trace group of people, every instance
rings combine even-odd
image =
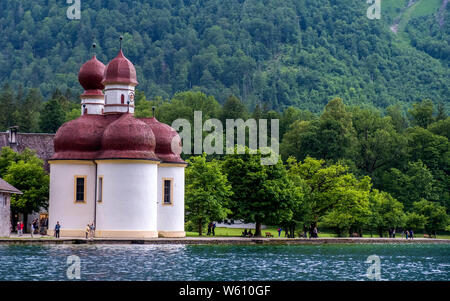
[[[216,223],[210,222],[208,225],[208,230],[207,235],[211,235],[215,236],[215,233]]]
[[[35,232],[39,232],[39,222],[37,218],[36,218],[32,221],[31,226],[31,236],[33,239]]]
[[[411,239],[415,238],[414,237],[414,233],[412,229],[409,230],[405,229],[402,233],[402,238]],[[389,238],[395,238],[396,236],[396,229],[394,228],[390,228],[389,231]]]
[[[405,229],[403,233],[406,239],[413,239],[414,237],[414,233],[412,229],[408,230]]]
[[[34,234],[39,234],[43,235],[42,231],[46,229],[44,223],[40,222],[38,218],[34,218],[30,224],[30,232],[32,239],[34,236]],[[18,221],[16,225],[16,229],[17,233],[18,236],[22,236],[24,233],[25,226],[23,222],[24,221]],[[12,233],[13,229],[11,226],[11,231]]]
[[[243,229],[245,230],[243,231],[241,236],[244,237],[253,237],[254,235],[251,230],[251,228],[248,232],[247,229]]]
[[[22,236],[23,234],[24,227],[24,223],[22,221],[18,221],[16,227],[17,232],[18,236]]]
[[[95,235],[95,227],[93,221],[91,224],[87,224],[86,228],[85,229],[85,233],[86,239],[93,239]]]

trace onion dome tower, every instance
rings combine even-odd
[[[118,55],[111,61],[110,61],[105,70],[104,77],[102,83],[105,87],[105,114],[118,113],[129,113],[134,114],[134,96],[135,86],[138,85],[135,67],[124,55],[122,51],[122,47],[121,46]],[[120,36],[120,46],[122,39]]]
[[[104,95],[102,91],[104,87],[102,83],[105,65],[97,59],[95,53],[92,58],[81,66],[78,76],[79,82],[85,90],[83,94],[80,96],[81,100],[81,115],[90,114],[99,115],[103,114],[104,108]],[[95,50],[96,45],[94,42],[93,47]]]

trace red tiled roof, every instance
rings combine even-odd
[[[84,115],[76,119],[63,124],[58,130],[54,139],[54,145],[55,153],[50,160],[84,160],[107,159],[139,159],[159,161],[170,163],[185,163],[178,154],[181,153],[181,140],[177,132],[169,126],[158,121],[154,118],[141,119],[135,118],[132,114],[127,113],[123,114],[91,115]],[[176,153],[172,152],[172,144],[174,145],[174,149]]]

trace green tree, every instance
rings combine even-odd
[[[436,121],[445,120],[447,117],[447,115],[444,104],[441,100],[440,102],[438,102],[437,110],[437,114],[435,119]]]
[[[24,193],[21,195],[15,195],[11,196],[11,211],[13,216],[19,213],[23,213],[24,217],[24,224],[27,225],[27,215],[42,208],[47,208],[48,204],[49,186],[49,177],[43,168],[43,161],[36,157],[36,158],[27,162],[20,160],[17,162],[12,162],[8,168],[4,179],[12,185]]]
[[[433,115],[433,103],[430,99],[426,99],[421,102],[416,102],[412,104],[413,108],[409,109],[408,112],[410,116],[411,122],[414,126],[419,126],[423,128],[427,128],[433,121],[434,120]]]
[[[261,236],[261,226],[263,223],[276,224],[292,219],[292,209],[291,202],[297,200],[297,195],[292,195],[292,191],[290,188],[290,183],[281,160],[278,161],[276,165],[266,166],[261,164],[261,153],[250,154],[249,148],[245,147],[245,154],[237,154],[237,148],[235,148],[235,153],[226,155],[224,162],[224,169],[233,188],[232,206],[233,216],[234,219],[241,219],[247,222],[255,223],[255,236]]]
[[[386,108],[386,112],[389,117],[391,118],[391,122],[398,133],[402,133],[408,126],[408,121],[401,109],[400,105],[396,105],[390,106]]]
[[[0,131],[8,130],[8,127],[15,125],[14,113],[16,107],[16,103],[14,94],[9,84],[5,83],[0,94]]]
[[[229,96],[231,97],[228,97],[223,106],[221,119],[224,124],[225,124],[226,119],[241,119],[246,120],[248,117],[248,112],[246,107],[238,98],[233,95]]]
[[[449,222],[449,218],[446,212],[445,207],[439,205],[439,203],[427,201],[428,200],[421,200],[421,201],[413,203],[413,211],[418,214],[424,216],[426,220],[424,227],[425,231],[430,235],[434,235],[436,238],[436,232],[439,230],[444,230]]]
[[[426,217],[422,215],[415,212],[410,212],[406,214],[405,219],[405,228],[408,229],[414,230],[415,232],[418,231],[423,230],[427,221]]]
[[[202,230],[205,224],[212,221],[222,221],[231,213],[228,201],[232,194],[231,186],[228,182],[226,176],[223,172],[220,162],[216,161],[207,162],[205,153],[201,156],[192,157],[187,161],[189,165],[186,170],[186,217],[188,221],[196,225],[200,236],[202,235]]]
[[[21,160],[25,162],[30,162],[38,165],[43,163],[36,155],[36,152],[27,148],[20,153],[15,152],[9,147],[3,147],[0,152],[0,177],[4,177],[7,173],[8,168],[12,163],[16,163]]]
[[[384,192],[374,189],[370,194],[369,198],[370,206],[370,213],[369,218],[367,221],[367,227],[372,235],[372,231],[376,231],[380,237],[383,237],[383,234],[390,229],[395,229],[404,225],[405,219],[405,215],[403,211],[403,204],[398,201],[392,197],[389,193]]]
[[[61,105],[57,99],[53,98],[44,104],[40,118],[40,127],[43,132],[50,133],[55,133],[60,126],[64,123],[65,119],[65,113]]]
[[[352,116],[351,112],[348,112],[341,98],[335,98],[328,103],[325,107],[325,110],[320,117],[320,121],[318,135],[318,141],[320,141],[320,158],[337,160],[348,157],[352,157],[355,140],[354,137],[354,131],[352,121]]]
[[[348,172],[348,167],[339,163],[332,165],[326,165],[324,160],[319,160],[308,157],[302,162],[297,162],[292,158],[288,160],[288,172],[291,177],[295,175],[298,179],[295,183],[300,183],[304,192],[303,201],[303,218],[304,222],[310,229],[314,228],[322,217],[329,214],[327,221],[331,224],[338,225],[334,221],[338,220],[341,221],[354,215],[345,226],[346,231],[352,228],[360,228],[365,216],[367,215],[368,201],[368,197],[364,196],[370,188],[370,180],[368,177],[359,182],[354,175]],[[352,214],[351,210],[355,210]],[[337,231],[343,231],[343,227],[342,229]],[[335,208],[334,212],[330,213]]]
[[[404,205],[407,211],[411,211],[413,202],[423,199],[431,199],[435,198],[434,193],[434,181],[433,176],[429,169],[420,161],[415,162],[409,162],[406,172],[404,173],[397,169],[393,168],[383,175],[383,179],[382,179],[384,190],[390,193]]]
[[[40,108],[42,100],[42,96],[39,89],[34,88],[30,89],[23,103],[20,108],[20,111],[18,115],[18,123],[19,129],[23,132],[30,132],[34,133],[40,131],[39,123],[40,117]]]
[[[447,118],[440,120],[437,121],[431,124],[430,125],[428,128],[429,131],[436,135],[442,136],[448,138],[446,139],[450,139],[450,117],[447,117]]]
[[[373,175],[373,173],[379,169],[384,169],[390,166],[401,166],[401,163],[405,161],[407,154],[406,148],[407,144],[407,139],[401,134],[397,133],[392,124],[390,118],[386,117],[383,118],[379,112],[375,112],[367,109],[354,108],[352,112],[353,125],[355,130],[357,139],[356,146],[356,156],[354,159],[358,167],[366,174]]]

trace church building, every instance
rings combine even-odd
[[[95,237],[117,238],[184,237],[184,187],[186,162],[181,159],[181,140],[177,132],[168,125],[160,122],[155,118],[134,118],[134,90],[138,84],[135,67],[124,55],[121,48],[118,55],[106,66],[94,56],[81,67],[78,76],[79,81],[85,92],[81,96],[81,117],[61,125],[54,138],[54,153],[50,160],[49,234],[53,235],[53,229],[58,221],[61,226],[60,235],[70,237],[85,237],[84,232],[87,224],[95,223]]]

